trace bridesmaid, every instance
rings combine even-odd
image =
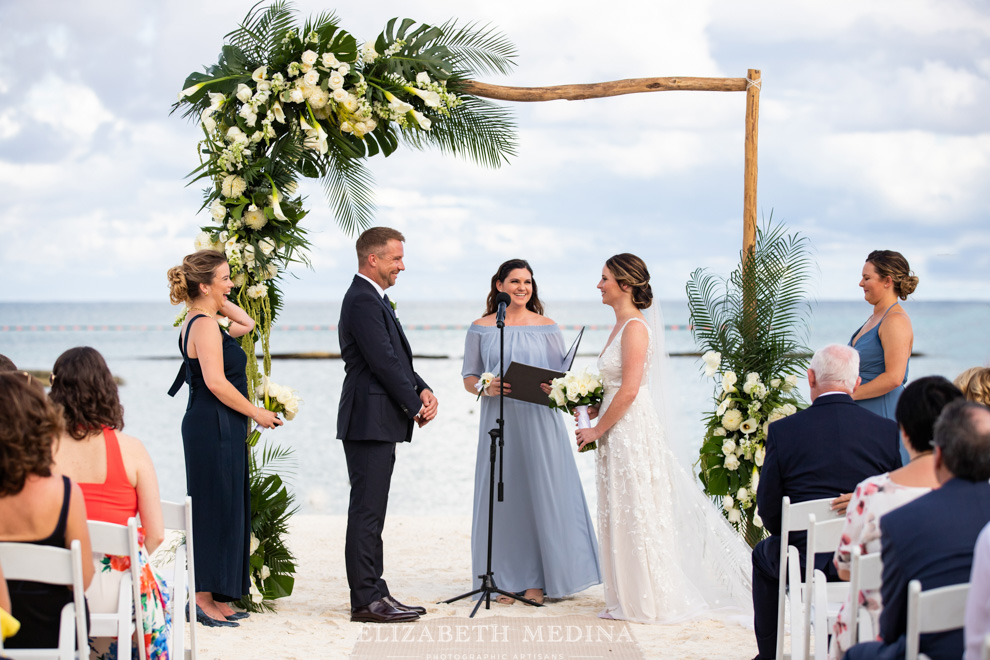
[[[560,598],[583,590],[601,582],[595,534],[577,470],[564,415],[544,406],[507,398],[504,402],[505,436],[504,462],[505,488],[504,502],[495,502],[492,565],[497,587],[542,604],[545,597]],[[485,389],[476,388],[483,372],[499,373],[499,331],[495,325],[496,296],[503,291],[512,297],[505,317],[505,366],[513,361],[559,370],[566,352],[560,328],[544,314],[531,267],[525,260],[513,259],[502,264],[492,279],[485,315],[473,323],[466,336],[462,374],[465,389],[473,396],[482,395],[476,470],[472,538],[472,565],[476,589],[487,568],[490,430],[497,425],[499,388],[511,391],[510,383],[501,384],[497,375]],[[499,595],[498,602],[510,604],[515,600]]]
[[[184,258],[182,265],[169,269],[170,298],[173,304],[186,303],[189,313],[180,333],[179,348],[185,362],[169,393],[174,396],[183,382],[189,383],[189,401],[181,427],[187,477],[187,492],[192,498],[195,545],[197,621],[208,626],[237,626],[235,620],[247,614],[237,613],[226,604],[249,594],[250,516],[247,434],[249,418],[268,429],[281,424],[275,413],[254,405],[247,399],[246,355],[234,338],[248,334],[254,327],[254,319],[226,298],[232,287],[229,265],[221,252],[202,250]],[[216,319],[219,314],[229,319],[229,333],[221,329]]]
[[[873,306],[873,313],[853,336],[848,344],[859,352],[861,385],[852,395],[858,404],[881,416],[894,420],[897,401],[907,381],[909,362],[913,346],[913,332],[910,319],[897,300],[905,300],[916,288],[919,280],[912,272],[906,259],[898,251],[876,250],[869,254],[863,268],[860,286],[863,290],[865,300]],[[902,461],[909,461],[906,452],[902,447]]]

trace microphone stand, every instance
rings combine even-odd
[[[497,587],[492,568],[495,478],[496,455],[498,455],[499,472],[498,489],[498,502],[504,501],[504,488],[502,466],[502,454],[504,447],[504,386],[502,382],[504,371],[504,320],[499,319],[496,324],[499,329],[500,345],[499,378],[500,382],[499,399],[499,413],[495,427],[489,431],[491,442],[489,456],[490,462],[487,559],[487,570],[485,574],[477,576],[481,579],[481,586],[474,590],[454,597],[443,602],[447,604],[478,594],[482,594],[469,616],[473,618],[484,601],[486,609],[490,609],[490,602],[493,594],[499,594],[536,607],[542,607],[542,604],[503,590]]]

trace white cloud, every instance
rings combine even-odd
[[[56,74],[48,73],[28,89],[22,109],[23,114],[60,132],[70,133],[66,138],[88,141],[103,123],[112,121],[114,117],[103,105],[95,91],[88,86],[66,81]]]

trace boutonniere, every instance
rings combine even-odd
[[[393,311],[393,312],[397,312],[397,303],[394,301],[390,300],[389,303]]]

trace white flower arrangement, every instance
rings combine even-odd
[[[571,370],[561,377],[551,380],[551,390],[548,396],[550,407],[572,413],[577,409],[581,417],[579,421],[579,427],[584,428],[591,425],[586,412],[588,406],[600,404],[604,395],[604,387],[600,376],[585,369],[581,371]],[[597,449],[597,443],[593,442],[584,446],[580,451],[589,451]]]
[[[281,386],[271,381],[267,376],[262,376],[262,385],[259,392],[259,402],[267,410],[284,415],[286,421],[292,421],[298,413],[301,400],[293,389],[285,386]],[[264,428],[258,424],[247,439],[247,444],[252,447],[256,445]]]
[[[483,394],[485,389],[491,383],[495,376],[492,372],[484,372],[480,377],[478,381],[474,386],[478,393],[476,401],[480,399]]]

